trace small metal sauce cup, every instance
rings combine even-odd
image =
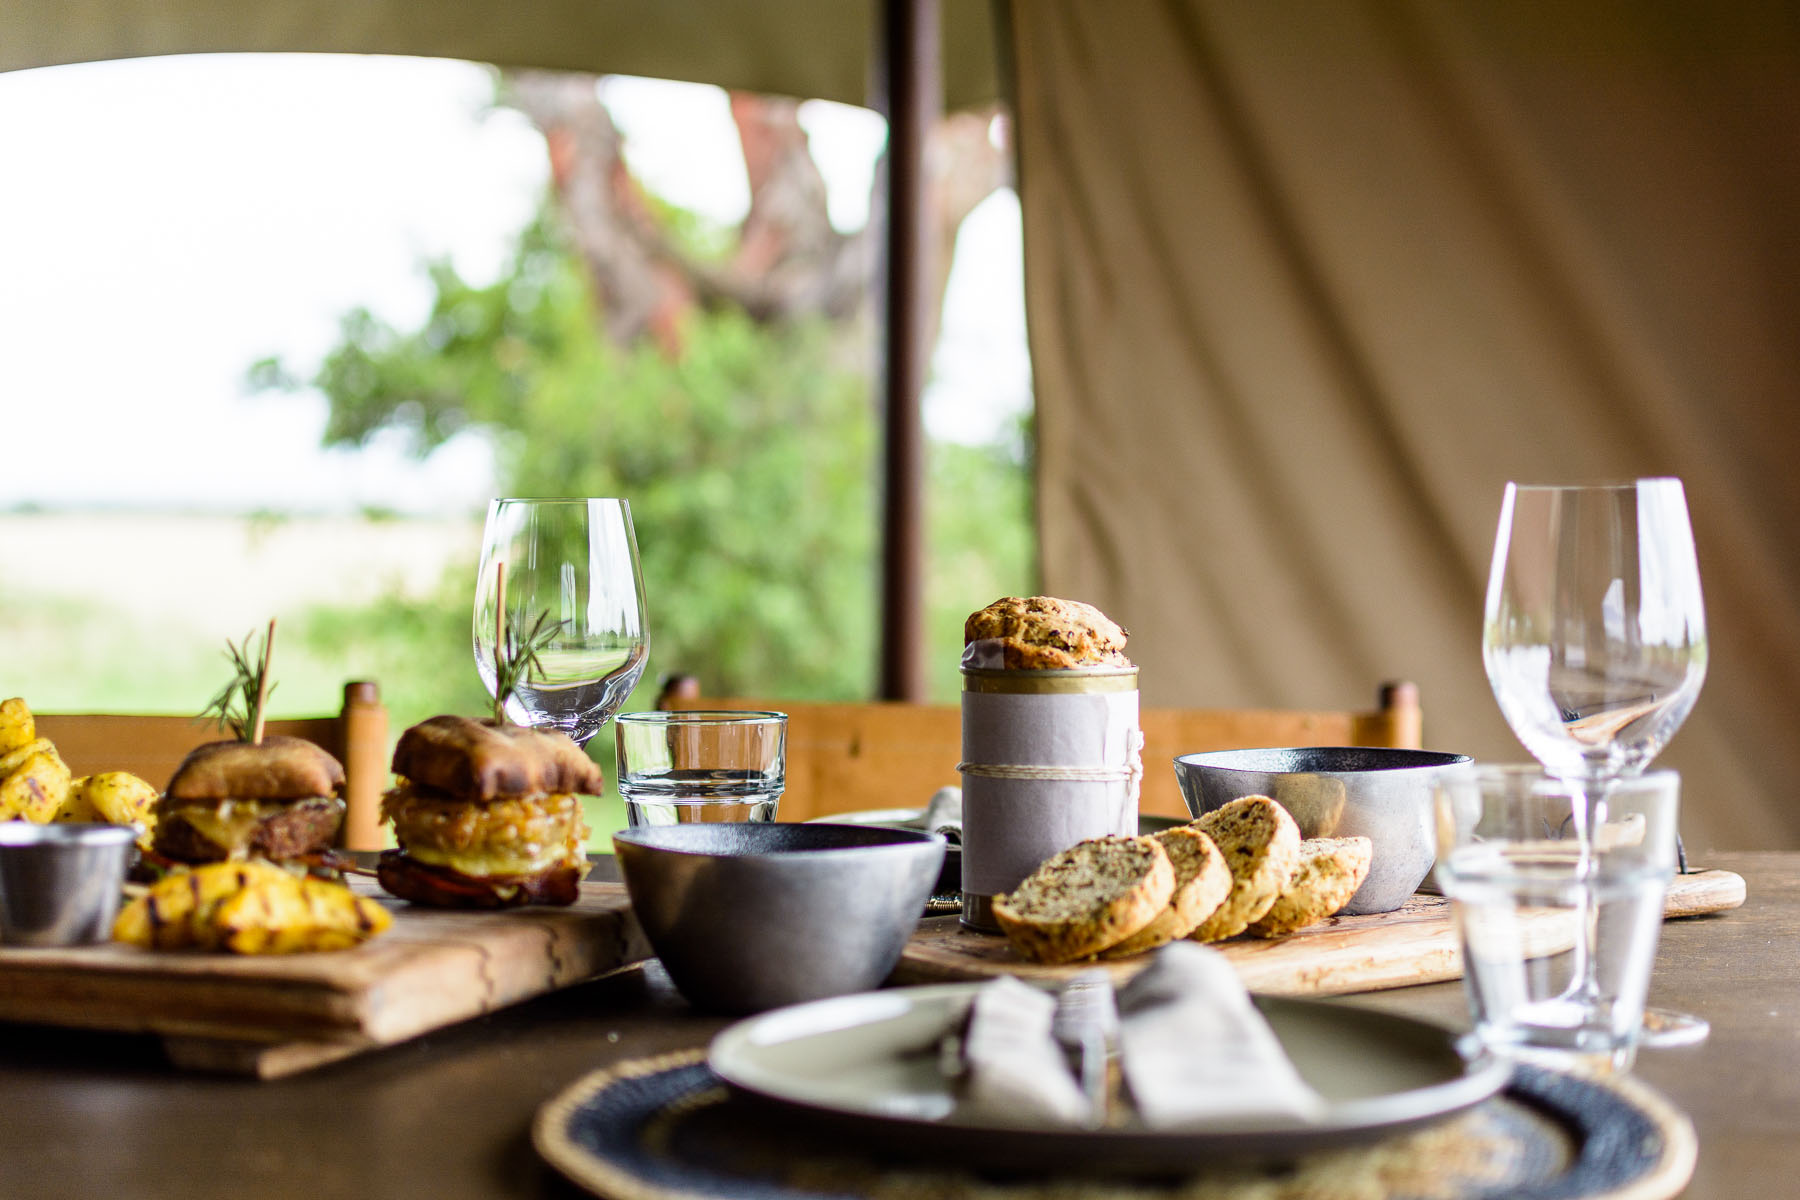
[[[0,943],[27,946],[75,945],[108,940],[120,904],[121,891],[136,830],[126,825],[76,823],[40,825],[19,821],[0,822]]]

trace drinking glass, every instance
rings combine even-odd
[[[615,723],[618,755],[619,788],[631,827],[699,822],[773,821],[785,782],[786,715],[778,712],[743,710],[682,710],[637,712],[621,715]]]
[[[1609,791],[1616,782],[1643,771],[1681,725],[1695,702],[1706,674],[1707,648],[1699,572],[1683,488],[1679,479],[1659,478],[1614,485],[1552,486],[1506,485],[1486,597],[1482,652],[1486,671],[1502,713],[1518,739],[1549,774],[1568,781],[1581,796],[1570,812],[1577,844],[1588,847],[1590,830],[1605,822]],[[1700,1019],[1655,1010],[1648,1045],[1700,1040],[1707,1030]],[[1589,953],[1579,944],[1573,990],[1594,994]]]
[[[1547,776],[1539,766],[1481,766],[1448,769],[1437,783],[1438,860],[1435,874],[1441,890],[1451,900],[1476,1038],[1487,1049],[1502,1056],[1559,1067],[1572,1064],[1598,1070],[1628,1070],[1644,1030],[1644,1003],[1662,920],[1664,895],[1675,868],[1679,778],[1673,771],[1656,771],[1614,782],[1608,790],[1606,818],[1584,839],[1577,836],[1575,815],[1587,802],[1582,784]]]
[[[492,500],[487,515],[473,614],[474,658],[490,696],[497,688],[497,647],[501,607],[513,641],[524,642],[536,628],[544,636],[533,661],[506,702],[506,714],[517,723],[558,727],[583,747],[625,701],[643,673],[649,648],[642,580],[628,502],[622,499],[506,499]]]

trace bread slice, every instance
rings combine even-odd
[[[1281,936],[1332,915],[1344,906],[1367,877],[1372,859],[1372,841],[1365,837],[1305,839],[1301,844],[1299,865],[1290,883],[1267,913],[1249,926],[1248,932],[1257,937],[1270,938]]]
[[[1192,822],[1217,843],[1232,873],[1232,888],[1222,904],[1188,936],[1200,942],[1216,942],[1236,935],[1268,913],[1287,886],[1298,866],[1301,835],[1296,822],[1278,803],[1266,796],[1252,795],[1232,801]]]
[[[1025,956],[1048,964],[1064,963],[1090,957],[1142,929],[1168,904],[1175,887],[1175,874],[1167,853],[1153,837],[1141,836],[1092,838],[1062,851],[1045,861],[1012,892],[994,898],[993,913],[1010,941]]]
[[[1211,838],[1191,824],[1161,831],[1152,835],[1169,855],[1177,882],[1169,904],[1142,929],[1100,953],[1103,959],[1120,958],[1146,952],[1188,935],[1221,904],[1231,889],[1232,877],[1223,855]]]

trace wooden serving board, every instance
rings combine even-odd
[[[55,949],[0,948],[0,1019],[161,1035],[175,1065],[273,1078],[407,1039],[652,956],[620,883],[582,883],[579,901],[568,908],[535,907],[494,913],[422,909],[387,897],[368,879],[352,877],[354,889],[382,900],[394,914],[393,927],[368,943],[343,951],[260,957],[196,952],[151,951],[117,944]]]
[[[1461,964],[1447,899],[1419,894],[1395,912],[1329,919],[1277,940],[1242,938],[1218,944],[1251,992],[1295,996],[1345,994],[1456,979],[1461,976]],[[921,983],[985,979],[1005,974],[1054,982],[1096,964],[1089,962],[1051,967],[1023,960],[1004,937],[966,930],[955,916],[924,920],[904,951],[892,982]],[[1693,916],[1739,907],[1746,895],[1743,877],[1727,871],[1703,871],[1674,877],[1665,902],[1665,918]],[[1528,955],[1538,957],[1561,952],[1573,945],[1574,927],[1568,913],[1546,912],[1523,920]],[[1147,954],[1099,965],[1109,968],[1118,984],[1148,963]]]

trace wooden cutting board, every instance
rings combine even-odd
[[[1447,899],[1420,894],[1392,913],[1333,918],[1272,941],[1244,938],[1218,944],[1250,991],[1273,995],[1333,995],[1452,980],[1461,977],[1460,959]],[[1057,982],[1095,963],[1047,966],[1024,961],[1004,937],[970,931],[955,916],[926,919],[905,949],[892,981],[909,984],[984,979],[1006,974]],[[1692,916],[1735,908],[1745,902],[1745,880],[1730,871],[1704,871],[1675,877],[1665,901],[1665,918]],[[1573,945],[1574,925],[1567,913],[1548,912],[1524,922],[1528,953],[1534,958],[1561,952]],[[1147,954],[1105,964],[1119,984],[1146,965]]]
[[[367,944],[345,951],[262,957],[144,950],[117,944],[51,949],[0,948],[0,1019],[161,1035],[175,1065],[274,1078],[404,1039],[566,986],[652,956],[620,883],[582,883],[579,902],[568,908],[531,908],[497,912],[458,912],[418,908],[386,897],[369,879],[351,878],[355,890],[380,898],[394,914],[393,927]]]

